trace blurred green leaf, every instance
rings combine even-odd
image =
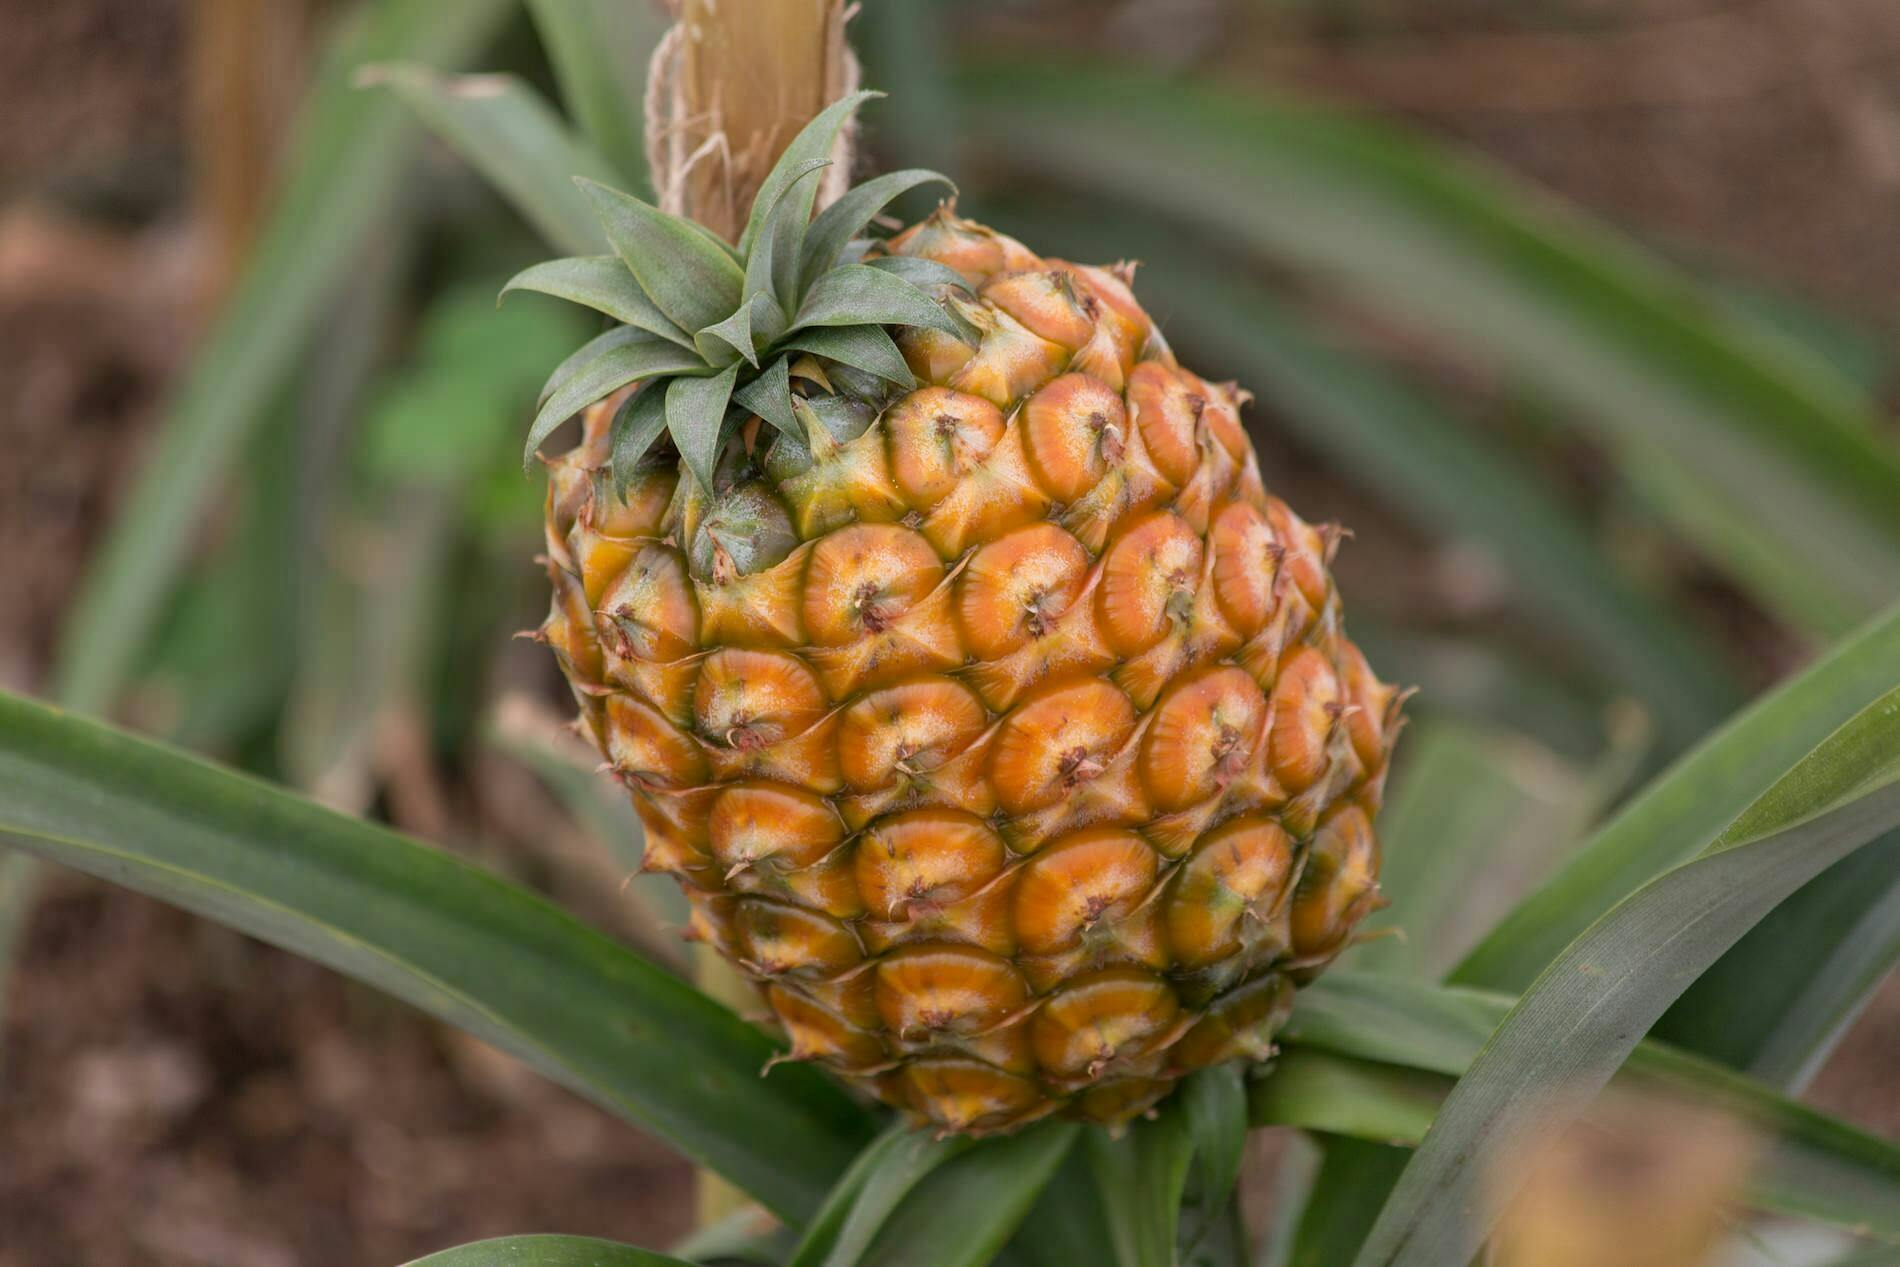
[[[1248,1131],[1248,1102],[1240,1066],[1230,1063],[1195,1072],[1186,1080],[1177,1095],[1192,1149],[1189,1195],[1195,1219],[1182,1239],[1188,1245],[1198,1244],[1227,1209],[1239,1177]]]
[[[445,1250],[414,1261],[406,1267],[693,1267],[683,1260],[599,1239],[549,1235],[532,1235],[493,1239]]]
[[[1429,1070],[1379,1064],[1298,1047],[1283,1054],[1267,1075],[1255,1081],[1247,1098],[1249,1118],[1254,1126],[1279,1125],[1397,1145],[1414,1145],[1424,1136],[1455,1079]]]
[[[1438,716],[1518,732],[1578,765],[1598,757],[1611,738],[1604,724],[1619,697],[1531,653],[1541,649],[1512,646],[1497,628],[1472,627],[1449,632],[1388,623],[1385,615],[1362,610],[1375,595],[1356,595],[1350,623],[1353,639],[1387,679],[1418,686],[1420,692],[1406,712],[1412,717]]]
[[[1075,1143],[1080,1129],[1073,1123],[1044,1122],[1011,1136],[983,1141],[932,1172],[917,1185],[884,1223],[873,1245],[859,1261],[869,1267],[980,1267],[989,1262],[1019,1225]]]
[[[765,1079],[759,1070],[778,1049],[764,1036],[700,994],[551,906],[470,865],[378,827],[324,811],[280,790],[28,701],[0,695],[0,841],[180,905],[380,987],[507,1050],[610,1111],[651,1130],[794,1221],[809,1216],[869,1133],[864,1111],[815,1071],[781,1064]]]
[[[274,205],[228,301],[201,343],[186,377],[170,398],[154,444],[88,567],[63,624],[49,692],[66,706],[82,713],[106,714],[146,657],[163,608],[189,556],[202,517],[226,469],[249,435],[270,415],[266,407],[303,358],[354,259],[373,251],[372,236],[393,231],[391,215],[413,166],[416,136],[391,105],[355,91],[354,74],[368,60],[409,57],[453,65],[469,60],[494,36],[514,7],[508,0],[466,0],[446,10],[428,0],[391,0],[362,8],[340,26],[322,60],[283,165],[285,175]],[[26,911],[37,869],[29,858],[0,853],[0,907]],[[6,958],[0,958],[0,997],[4,996]]]
[[[1118,1139],[1102,1128],[1092,1128],[1083,1140],[1091,1172],[1098,1187],[1118,1267],[1146,1267],[1173,1262],[1182,1201],[1195,1144],[1179,1103],[1165,1102],[1151,1119],[1136,1119]]]
[[[582,336],[582,324],[571,312],[538,307],[495,311],[492,278],[449,285],[436,295],[417,324],[411,353],[376,384],[360,421],[349,486],[323,507],[322,540],[303,572],[314,577],[301,619],[296,678],[280,737],[289,781],[334,807],[360,813],[368,809],[377,789],[379,752],[400,732],[428,735],[430,664],[440,657],[443,628],[455,609],[448,593],[465,500],[491,470],[512,468],[513,434],[530,407],[544,367]]]
[[[1319,333],[1313,321],[1277,304],[1264,286],[1206,250],[1192,251],[1179,233],[1127,216],[1074,215],[1047,219],[1013,212],[1007,222],[1075,257],[1140,257],[1137,291],[1173,338],[1218,361],[1220,376],[1235,375],[1285,424],[1349,478],[1377,492],[1429,535],[1471,542],[1493,556],[1527,598],[1525,614],[1595,670],[1655,710],[1671,751],[1686,747],[1741,703],[1739,687],[1721,667],[1723,652],[1618,573],[1584,524],[1568,511],[1536,472],[1496,445],[1476,438],[1444,407],[1343,342]]]
[[[1295,1086],[1277,1090],[1270,1075],[1249,1094],[1256,1118],[1284,1119],[1316,1129],[1357,1132],[1379,1143],[1414,1142],[1426,1101],[1450,1079],[1464,1074],[1515,1002],[1508,996],[1349,973],[1332,973],[1304,991],[1285,1033]],[[1708,1060],[1650,1040],[1636,1046],[1623,1073],[1637,1085],[1727,1115],[1773,1143],[1751,1181],[1751,1201],[1765,1209],[1900,1237],[1900,1147],[1789,1100],[1774,1089]],[[1348,1063],[1312,1065],[1307,1058],[1316,1055]]]
[[[190,549],[200,515],[246,435],[266,418],[262,407],[301,359],[366,238],[383,230],[392,204],[413,174],[416,135],[396,102],[354,89],[354,73],[366,62],[404,57],[453,66],[474,57],[514,10],[509,0],[465,0],[447,8],[431,0],[388,0],[360,8],[324,57],[285,166],[286,181],[232,296],[206,337],[168,408],[156,444],[93,563],[65,625],[52,693],[70,708],[96,714],[107,710],[141,657],[163,601]]]
[[[694,1231],[670,1247],[670,1253],[698,1264],[718,1263],[723,1267],[742,1264],[754,1267],[785,1267],[797,1239],[795,1232],[756,1206],[748,1206]]]
[[[1812,1078],[1856,1015],[1900,959],[1900,833],[1891,833],[1811,881],[1764,919],[1680,998],[1654,1030],[1655,1036],[1735,1067],[1772,1085],[1798,1091]]]
[[[1045,1188],[999,1262],[1007,1267],[1068,1267],[1072,1264],[1113,1264],[1115,1255],[1102,1193],[1094,1181],[1086,1151],[1073,1148]]]
[[[810,1223],[787,1267],[852,1267],[861,1261],[882,1225],[929,1174],[969,1149],[976,1142],[965,1135],[939,1139],[898,1121],[860,1154]]]
[[[560,85],[562,101],[595,149],[611,163],[619,178],[616,186],[643,195],[648,188],[643,131],[643,102],[649,57],[668,25],[658,6],[627,3],[623,0],[527,0],[529,10]]]
[[[1665,873],[1620,903],[1562,952],[1518,1002],[1454,1089],[1384,1209],[1357,1261],[1364,1267],[1462,1267],[1481,1246],[1510,1187],[1487,1172],[1486,1160],[1560,1128],[1574,1109],[1603,1086],[1676,996],[1774,906],[1831,864],[1900,822],[1900,688],[1864,708],[1772,785],[1696,858]]]
[[[1720,318],[1694,285],[1572,211],[1467,157],[1449,158],[1384,126],[1315,107],[1269,103],[1139,71],[997,60],[977,65],[959,79],[973,149],[1014,167],[1167,214],[1184,234],[1222,234],[1238,249],[1285,259],[1364,303],[1476,347],[1568,407],[1573,419],[1607,437],[1651,440],[1675,461],[1698,471],[1735,506],[1774,509],[1760,516],[1757,545],[1799,560],[1865,615],[1900,596],[1900,449],[1875,431],[1871,402],[1848,382],[1756,331]]]
[[[495,307],[495,280],[483,277],[446,288],[434,298],[420,320],[412,354],[386,374],[373,393],[361,425],[361,472],[387,490],[425,485],[459,493],[475,479],[496,468],[512,472],[512,463],[497,458],[513,447],[513,436],[530,410],[548,364],[559,359],[587,336],[587,322],[573,311],[539,305]]]
[[[1874,621],[1796,677],[1757,701],[1656,779],[1601,829],[1549,880],[1501,921],[1451,975],[1455,982],[1519,991],[1575,936],[1627,894],[1667,868],[1691,857],[1762,790],[1878,693],[1900,679],[1900,607]]]
[[[1411,1155],[1410,1150],[1338,1136],[1321,1136],[1323,1159],[1301,1215],[1286,1267],[1338,1267],[1351,1262],[1360,1249],[1390,1191]]]
[[[1621,735],[1602,769],[1587,773],[1524,738],[1506,732],[1426,719],[1408,728],[1380,825],[1383,860],[1379,887],[1392,906],[1369,921],[1367,930],[1393,932],[1354,949],[1350,962],[1354,968],[1436,979],[1467,951],[1484,929],[1554,866],[1560,855],[1617,787],[1641,745],[1635,733]]]
[[[587,198],[574,185],[577,176],[611,185],[621,179],[608,162],[572,133],[556,111],[531,88],[512,75],[499,74],[441,75],[423,65],[387,64],[367,68],[360,80],[365,86],[388,87],[445,143],[479,172],[554,248],[580,256],[601,251],[606,238]]]
[[[1727,577],[1737,588],[1795,630],[1824,642],[1846,634],[1865,618],[1869,609],[1861,598],[1845,593],[1836,582],[1784,539],[1763,531],[1761,506],[1731,498],[1702,471],[1671,459],[1653,443],[1631,436],[1619,445],[1621,475],[1656,514],[1665,518]]]

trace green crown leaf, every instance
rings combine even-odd
[[[813,219],[821,172],[844,125],[864,102],[880,94],[860,91],[831,104],[795,136],[758,191],[736,249],[696,224],[584,177],[576,181],[592,203],[615,254],[550,260],[511,278],[502,293],[529,290],[581,304],[617,323],[563,362],[549,379],[524,449],[524,464],[557,426],[583,409],[633,384],[639,385],[612,420],[610,461],[615,488],[624,490],[637,463],[666,435],[696,479],[710,489],[720,452],[744,410],[786,433],[801,433],[791,387],[790,361],[800,354],[816,355],[910,389],[915,383],[888,327],[921,326],[968,338],[968,331],[937,297],[943,287],[966,288],[961,276],[937,263],[898,257],[866,259],[865,228],[891,201],[909,190],[947,178],[924,169],[894,172],[857,185]]]

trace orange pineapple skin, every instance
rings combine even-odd
[[[862,431],[790,446],[756,420],[742,432],[751,459],[730,486],[707,494],[674,465],[646,468],[621,500],[606,473],[612,400],[588,411],[581,445],[552,463],[546,532],[553,605],[542,632],[575,690],[583,726],[631,794],[647,831],[646,866],[675,875],[692,904],[692,929],[756,981],[798,1059],[815,1060],[940,1132],[995,1133],[1056,1113],[1116,1125],[1154,1105],[1187,1072],[1222,1061],[1266,1059],[1297,988],[1337,955],[1378,901],[1377,815],[1402,700],[1346,638],[1329,566],[1339,531],[1309,525],[1265,489],[1233,384],[1208,383],[1179,365],[1129,290],[1130,271],[1050,261],[945,209],[886,245],[957,269],[977,293],[959,304],[982,336],[973,347],[933,331],[905,330],[898,342],[921,385],[882,406]],[[825,370],[808,364],[805,390],[825,395]]]

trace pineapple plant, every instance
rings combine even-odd
[[[578,300],[614,324],[550,379],[528,446],[581,417],[580,447],[551,461],[547,540],[554,604],[542,634],[572,682],[582,722],[645,816],[651,867],[679,878],[699,937],[724,952],[786,1035],[782,1045],[666,969],[506,880],[439,849],[70,714],[0,692],[0,941],[29,855],[120,883],[321,961],[504,1049],[673,1146],[758,1204],[725,1216],[702,1189],[702,1228],[667,1256],[603,1241],[549,1234],[464,1244],[424,1260],[430,1267],[1234,1267],[1253,1260],[1236,1185],[1251,1128],[1298,1128],[1320,1152],[1310,1192],[1280,1184],[1278,1227],[1257,1260],[1439,1267],[1532,1256],[1577,1225],[1551,1219],[1530,1160],[1606,1084],[1732,1116],[1761,1155],[1724,1135],[1733,1173],[1684,1213],[1706,1241],[1740,1206],[1823,1225],[1828,1263],[1859,1239],[1900,1243],[1900,1148],[1790,1098],[1892,961],[1882,914],[1900,826],[1900,607],[1729,721],[1613,813],[1591,774],[1562,812],[1537,815],[1565,865],[1486,931],[1420,874],[1510,873],[1529,801],[1469,777],[1521,738],[1443,748],[1416,743],[1395,796],[1409,872],[1387,877],[1415,938],[1314,981],[1377,902],[1374,830],[1401,702],[1346,638],[1328,571],[1337,533],[1302,522],[1267,489],[1239,423],[1239,389],[1204,381],[1179,364],[1134,297],[1131,271],[1040,258],[1015,240],[962,220],[952,204],[898,233],[867,232],[893,194],[942,180],[894,172],[846,193],[816,216],[812,190],[854,96],[820,116],[766,180],[744,228],[720,236],[593,186],[546,203],[548,155],[630,178],[574,148],[554,116],[517,80],[441,80],[413,66],[386,81],[570,250],[584,250],[596,209],[616,253],[528,270],[514,286]],[[1157,186],[1190,201],[1206,153],[1322,154],[1347,221],[1357,226],[1415,213],[1376,144],[1307,116],[1321,144],[1288,153],[1275,127],[1259,126],[1224,148],[1145,147]],[[766,72],[793,60],[773,18],[811,20],[819,7],[686,4],[662,51],[712,27],[749,34],[750,55],[705,58],[774,112],[790,99]],[[1621,274],[1503,200],[1493,249],[1569,262],[1567,284],[1632,317],[1631,346],[1683,328],[1654,300],[1609,284]],[[594,140],[628,139],[600,97],[620,69],[598,22],[628,6],[536,4]],[[1472,207],[1498,195],[1401,150],[1437,193],[1464,191]],[[371,16],[422,31],[444,20],[434,7],[394,0]],[[1102,84],[1061,122],[1116,129]],[[1652,1233],[1623,1222],[1589,1242],[1669,1251]],[[1439,285],[1473,260],[1447,240],[1443,265],[1393,283]],[[1264,203],[1289,191],[1222,167],[1238,196]],[[1801,400],[1729,378],[1731,402]],[[1007,123],[1022,126],[1028,102],[1010,67]],[[885,1112],[818,1070],[829,1068],[895,1108]],[[703,119],[716,90],[682,97],[683,114]],[[1715,377],[1723,358],[1692,357],[1682,375]],[[1646,421],[1667,429],[1677,398],[1664,393]],[[73,661],[93,666],[98,637],[75,639]],[[154,534],[138,499],[123,531]],[[1156,85],[1165,98],[1204,96],[1189,84]],[[284,234],[305,235],[310,215],[286,216]]]
[[[1329,565],[1340,531],[1307,523],[1268,489],[1240,418],[1247,394],[1184,368],[1133,293],[1133,266],[1069,264],[957,215],[954,202],[889,238],[864,235],[893,197],[943,177],[899,171],[855,187],[813,218],[817,173],[863,93],[843,98],[808,124],[764,182],[736,247],[620,192],[587,186],[616,254],[542,263],[509,283],[586,304],[614,321],[551,378],[527,450],[579,411],[580,443],[547,463],[548,621],[539,629],[573,688],[583,728],[631,794],[647,833],[646,866],[676,876],[692,906],[691,930],[751,978],[799,1059],[817,1061],[941,1133],[994,1134],[1056,1113],[1117,1126],[1154,1105],[1187,1072],[1231,1060],[1265,1061],[1296,991],[1341,951],[1378,900],[1376,816],[1402,702],[1347,637]]]

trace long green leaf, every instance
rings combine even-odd
[[[70,708],[95,713],[108,709],[146,646],[158,611],[191,546],[200,515],[245,436],[265,419],[263,405],[299,362],[366,239],[377,230],[412,171],[417,135],[398,101],[354,88],[356,70],[369,61],[409,58],[452,67],[477,55],[514,9],[506,0],[463,0],[446,7],[432,0],[390,0],[362,8],[327,51],[286,164],[286,181],[231,299],[204,340],[179,391],[169,403],[159,438],[91,567],[63,631],[53,693]]]
[[[812,1213],[867,1133],[864,1113],[823,1077],[800,1065],[759,1076],[775,1045],[720,1006],[560,911],[479,869],[386,830],[316,808],[278,789],[16,697],[0,696],[0,841],[172,902],[362,979],[495,1043],[604,1107],[653,1131],[794,1221]]]
[[[1339,1136],[1322,1136],[1323,1159],[1303,1211],[1286,1267],[1342,1267],[1356,1256],[1390,1190],[1397,1181],[1410,1156],[1410,1150]]]
[[[891,201],[910,190],[929,183],[942,183],[955,192],[955,187],[943,175],[916,168],[887,173],[854,186],[821,212],[810,224],[801,251],[799,294],[807,291],[820,275],[835,264],[844,250]]]
[[[1254,1126],[1281,1125],[1395,1145],[1413,1146],[1425,1135],[1454,1082],[1449,1076],[1428,1070],[1376,1064],[1314,1050],[1296,1048],[1284,1053],[1267,1076],[1255,1081],[1248,1098],[1249,1119]]]
[[[414,1261],[405,1267],[693,1267],[682,1260],[604,1240],[553,1235],[532,1235],[493,1239],[445,1250]]]
[[[700,228],[689,222],[662,212],[640,200],[599,183],[582,180],[579,187],[593,205],[610,244],[654,302],[680,330],[698,331],[729,316],[739,304],[745,278],[737,262]]]
[[[1892,833],[1816,878],[1769,915],[1678,1000],[1654,1031],[1657,1037],[1731,1065],[1773,1085],[1798,1091],[1807,1084],[1875,989],[1900,959],[1900,833]]]
[[[605,183],[616,177],[609,163],[571,132],[555,110],[532,89],[512,75],[483,74],[446,77],[420,65],[383,65],[369,69],[363,82],[390,87],[445,142],[474,167],[556,248],[581,255],[598,251],[606,241],[588,200],[573,184],[577,176]]]
[[[690,1262],[607,1240],[596,1240],[591,1237],[499,1237],[495,1240],[482,1240],[416,1259],[404,1267],[694,1267]]]
[[[1202,1070],[1188,1078],[1179,1093],[1182,1113],[1192,1148],[1192,1191],[1202,1222],[1186,1239],[1194,1244],[1209,1230],[1209,1223],[1227,1207],[1239,1177],[1247,1136],[1247,1095],[1239,1066],[1231,1063]]]
[[[1101,1190],[1095,1184],[1086,1150],[1073,1148],[1037,1200],[1000,1262],[1012,1267],[1033,1264],[1037,1267],[1067,1267],[1071,1264],[1112,1264],[1115,1254]]]
[[[861,264],[838,267],[822,275],[804,299],[791,327],[795,331],[820,327],[874,324],[905,325],[936,329],[956,336],[958,329],[942,306],[919,288],[890,273]]]
[[[614,326],[593,337],[562,359],[549,374],[537,396],[536,403],[537,408],[546,404],[550,397],[583,368],[612,349],[632,344],[649,342],[652,338],[648,333],[631,326]]]
[[[537,413],[524,446],[523,467],[530,466],[538,447],[557,427],[582,410],[635,381],[659,375],[675,374],[703,370],[703,363],[696,353],[651,336],[615,344],[581,367],[552,391]]]
[[[1381,1143],[1417,1143],[1430,1097],[1468,1070],[1492,1029],[1508,1014],[1514,1000],[1507,996],[1346,972],[1332,974],[1305,992],[1286,1030],[1292,1086],[1275,1087],[1277,1072],[1253,1087],[1249,1103],[1257,1124],[1272,1122],[1357,1135]],[[1623,1073],[1640,1085],[1728,1114],[1772,1144],[1752,1180],[1751,1201],[1765,1209],[1900,1237],[1900,1146],[1877,1138],[1796,1103],[1763,1084],[1711,1061],[1647,1040],[1636,1047]]]
[[[1473,345],[1570,407],[1571,417],[1609,437],[1645,437],[1705,476],[1737,505],[1774,508],[1759,524],[1760,541],[1798,557],[1868,615],[1900,594],[1900,448],[1879,433],[1871,400],[1809,358],[1790,356],[1784,343],[1715,315],[1693,285],[1572,212],[1469,160],[1451,161],[1385,127],[1314,108],[1267,103],[1141,72],[1002,62],[977,67],[960,81],[975,145],[1017,167],[1167,213],[1185,233],[1219,233],[1238,245],[1294,262],[1362,301]]]
[[[625,265],[614,255],[601,255],[550,260],[533,266],[515,275],[503,288],[502,294],[517,290],[530,290],[586,306],[626,325],[659,336],[684,347],[692,347],[691,336],[674,325],[646,295]]]
[[[1382,843],[1381,892],[1392,904],[1367,927],[1397,934],[1373,939],[1353,952],[1352,967],[1436,979],[1469,949],[1483,929],[1553,866],[1598,797],[1593,780],[1541,746],[1511,733],[1427,718],[1408,728],[1378,832]]]
[[[1276,300],[1263,284],[1164,226],[1132,217],[1054,216],[1010,208],[1006,221],[1078,258],[1136,256],[1145,262],[1136,286],[1176,342],[1214,360],[1220,375],[1238,377],[1306,444],[1382,496],[1426,533],[1470,541],[1495,559],[1526,597],[1526,614],[1579,660],[1656,711],[1670,752],[1684,748],[1730,714],[1743,700],[1718,647],[1695,635],[1674,613],[1619,574],[1584,523],[1560,502],[1537,472],[1495,444],[1479,438],[1431,397]]]
[[[1358,1257],[1359,1267],[1463,1267],[1482,1244],[1510,1186],[1485,1172],[1488,1159],[1561,1127],[1570,1111],[1602,1087],[1675,998],[1770,909],[1831,864],[1900,822],[1900,692],[1899,687],[1857,714],[1772,786],[1696,859],[1666,873],[1614,908],[1560,955],[1516,1005],[1448,1099]]]
[[[738,244],[741,255],[750,255],[755,249],[772,213],[783,198],[789,207],[788,223],[796,226],[797,232],[784,262],[791,270],[795,285],[798,248],[810,219],[817,192],[816,184],[799,185],[800,177],[815,165],[829,160],[836,138],[850,116],[866,101],[883,94],[859,90],[832,103],[810,120],[782,151],[757,193]]]
[[[976,1142],[966,1136],[940,1139],[898,1122],[861,1153],[812,1221],[787,1267],[853,1267],[862,1259],[882,1225],[927,1176],[971,1147]]]
[[[873,374],[906,390],[915,387],[915,380],[894,341],[881,325],[818,328],[802,331],[787,341],[786,347],[810,352]]]
[[[705,489],[712,490],[715,466],[724,432],[723,425],[736,380],[738,365],[733,365],[717,376],[706,378],[675,378],[666,385],[665,412],[667,429],[686,464]]]
[[[642,107],[648,58],[667,26],[659,7],[614,0],[528,0],[528,7],[559,84],[563,102],[594,147],[611,163],[618,176],[616,186],[644,193],[646,178]]]
[[[913,1190],[885,1222],[871,1248],[859,1261],[867,1267],[982,1267],[996,1254],[1026,1215],[1076,1142],[1079,1130],[1074,1124],[1050,1122],[1035,1126],[1009,1137],[984,1141],[935,1170]]]
[[[1868,613],[1867,601],[1859,595],[1847,592],[1826,571],[1818,570],[1784,538],[1765,533],[1759,506],[1729,497],[1720,486],[1695,467],[1675,461],[1651,443],[1627,436],[1619,446],[1619,471],[1633,492],[1742,591],[1792,628],[1824,643],[1849,633]]]
[[[1135,1121],[1118,1140],[1097,1127],[1084,1140],[1091,1171],[1101,1195],[1118,1267],[1150,1267],[1173,1262],[1181,1206],[1193,1153],[1193,1139],[1179,1104],[1165,1103],[1153,1119]]]
[[[1518,992],[1572,939],[1625,895],[1669,867],[1690,858],[1775,778],[1855,713],[1868,700],[1900,679],[1900,607],[1894,608],[1793,679],[1756,702],[1661,775],[1598,832],[1548,881],[1500,922],[1451,975],[1460,983]]]

